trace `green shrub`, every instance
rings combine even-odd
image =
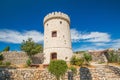
[[[77,56],[72,56],[71,61],[70,59],[70,64],[75,65],[76,57]]]
[[[120,65],[120,57],[119,55],[117,63],[118,62]]]
[[[12,64],[9,62],[5,62],[6,67],[7,66],[10,66]]]
[[[70,61],[70,64],[80,66],[82,66],[84,61],[84,58],[80,58],[75,56],[73,56]]]
[[[51,74],[55,75],[56,79],[59,80],[60,80],[60,76],[61,77],[64,75],[68,68],[66,62],[63,60],[52,60],[49,65],[48,69]]]
[[[3,63],[4,62],[0,61],[0,65],[3,65]]]
[[[75,65],[80,66],[82,66],[84,62],[84,59],[82,58],[76,58],[75,63]]]
[[[9,51],[10,49],[10,47],[8,46],[6,46],[3,51]]]
[[[3,55],[4,54],[0,53],[0,61],[4,59]]]
[[[108,62],[118,62],[119,58],[118,54],[112,53],[114,52],[109,52],[108,55]]]
[[[26,62],[27,65],[30,66],[32,62],[31,63],[31,59],[28,59]]]
[[[72,66],[68,68],[73,72],[74,75],[77,74],[77,69],[74,67]]]
[[[116,54],[114,54],[112,60],[112,62],[117,62],[118,60],[118,55]]]
[[[92,59],[92,56],[88,53],[84,53],[84,55],[83,55],[85,60],[89,63],[89,61],[93,60]]]

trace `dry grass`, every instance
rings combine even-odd
[[[82,67],[93,68],[97,68],[93,65],[82,65]],[[69,68],[70,67],[72,66],[75,67],[77,69],[79,69],[81,67],[79,66],[68,64],[67,64]]]
[[[120,64],[118,63],[108,63],[108,65],[110,65],[120,67]]]

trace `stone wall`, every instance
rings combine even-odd
[[[104,50],[102,51],[88,51],[88,53],[92,55],[92,61],[98,63],[103,63],[107,62],[107,58],[106,58],[105,54],[107,51],[108,50]]]
[[[7,62],[8,61],[12,63],[13,64],[26,64],[26,62],[28,59],[28,57],[26,53],[25,52],[21,52],[13,51],[11,52],[2,52],[2,53],[4,57],[4,58],[3,62]],[[42,54],[40,53],[36,54],[33,58],[32,56],[33,62],[33,63],[38,64],[42,63],[44,59],[42,58],[44,58]]]
[[[107,62],[106,56],[103,54],[97,55],[91,54],[92,56],[92,61],[95,62],[99,63],[103,63]]]
[[[120,80],[120,68],[119,68],[112,66],[104,66],[102,67],[92,68],[90,69],[86,68],[82,68],[80,72],[80,80]]]
[[[82,51],[84,52],[80,51],[82,52],[78,52],[74,54],[76,57],[85,57],[83,56],[84,54],[85,53],[90,54],[92,57],[92,61],[98,63],[103,63],[107,62],[107,59],[105,55],[105,51],[90,51],[86,52]]]
[[[47,70],[31,69],[0,69],[0,80],[56,80],[55,77],[56,76],[51,75]],[[112,66],[102,66],[104,67],[94,68],[87,68],[83,67],[79,69],[78,68],[78,72],[77,75],[74,75],[74,79],[72,80],[120,80],[120,68]],[[66,73],[63,79],[64,80],[68,80],[68,74]]]
[[[32,69],[0,69],[0,80],[55,80],[55,77],[52,75],[46,70]]]

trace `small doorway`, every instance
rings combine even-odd
[[[57,60],[57,53],[51,53],[51,60]]]

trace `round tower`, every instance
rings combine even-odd
[[[44,54],[45,57],[44,64],[49,64],[50,60],[59,59],[64,60],[68,62],[72,56],[73,52],[72,51],[71,43],[70,28],[70,17],[69,19],[68,15],[65,14],[60,12],[51,12],[53,13],[49,13],[46,17],[45,15],[44,22],[44,52],[45,56]]]

